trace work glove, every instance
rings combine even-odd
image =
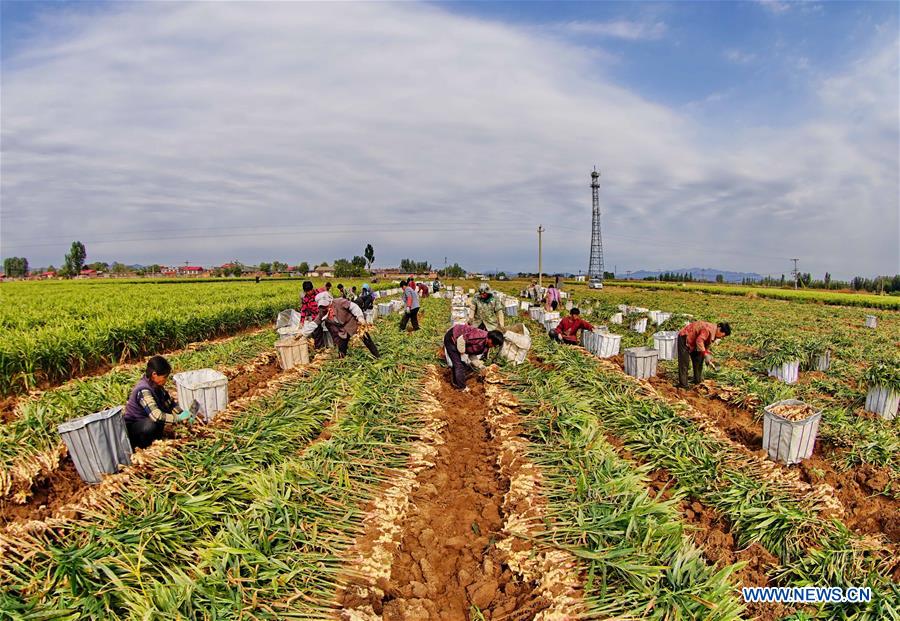
[[[705,361],[709,366],[712,370],[717,371],[718,369],[714,359],[711,354],[706,353],[705,357]]]
[[[188,410],[184,410],[175,417],[179,421],[183,421],[192,418],[192,413]]]
[[[410,314],[410,309],[411,308],[407,307],[405,308],[404,309],[404,315],[407,316]]]
[[[481,372],[485,367],[484,362],[479,358],[470,358],[469,362],[471,367],[477,371]]]

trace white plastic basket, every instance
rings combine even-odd
[[[873,315],[865,315],[865,327],[874,329],[877,328],[877,317]]]
[[[104,474],[116,473],[120,465],[131,464],[132,448],[128,439],[123,416],[123,406],[118,406],[65,422],[58,426],[58,430],[65,443],[79,475],[86,483],[93,484],[100,483]]]
[[[296,339],[292,337],[288,337],[279,340],[275,343],[275,347],[282,370],[287,370],[299,365],[309,364],[309,350],[307,338]]]
[[[676,348],[678,332],[674,331],[661,331],[653,334],[654,347],[659,353],[659,360],[674,360],[677,356]]]
[[[618,355],[620,349],[622,336],[620,335],[610,333],[602,334],[596,334],[597,338],[596,345],[596,349],[593,353],[600,358],[606,358]]]
[[[630,329],[636,332],[641,333],[645,333],[646,331],[648,321],[647,318],[642,318],[631,322]]]
[[[799,373],[799,360],[789,361],[775,367],[769,369],[768,374],[770,377],[774,377],[787,384],[794,384],[798,381]]]
[[[659,352],[654,349],[646,347],[635,347],[633,348],[626,348],[624,352],[624,367],[626,374],[639,379],[647,379],[656,375]]]
[[[610,319],[610,323],[621,325],[623,322],[623,314],[624,313],[620,312],[612,315]]]
[[[767,452],[770,459],[789,465],[799,463],[812,455],[821,417],[821,410],[817,412],[808,418],[801,421],[790,421],[773,412],[769,409],[779,405],[805,405],[802,401],[791,399],[776,402],[764,408],[763,431],[763,447]]]
[[[206,421],[212,421],[217,413],[223,411],[227,408],[228,400],[227,386],[228,380],[225,375],[213,369],[201,369],[179,373],[173,376],[177,391],[179,405],[186,409],[195,399],[200,405],[199,414],[204,417]]]
[[[872,412],[887,420],[892,420],[896,417],[900,403],[900,393],[881,386],[871,386],[868,390],[865,407],[866,411]]]

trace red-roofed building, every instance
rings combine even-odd
[[[178,273],[183,275],[198,276],[203,275],[206,271],[203,267],[199,266],[186,266],[178,268]]]
[[[79,278],[93,278],[98,276],[99,274],[97,270],[89,269],[82,269],[79,274]]]

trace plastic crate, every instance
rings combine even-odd
[[[299,365],[309,364],[309,350],[307,338],[296,339],[292,337],[286,337],[276,342],[275,347],[281,369],[287,370]]]
[[[657,350],[647,347],[635,347],[633,348],[626,348],[624,354],[624,367],[626,374],[639,379],[645,379],[656,376],[659,353]]]
[[[763,431],[763,447],[767,452],[770,459],[789,465],[798,463],[812,455],[821,417],[821,410],[801,421],[790,421],[772,412],[770,408],[780,405],[805,405],[802,401],[791,399],[776,402],[764,408]]]
[[[175,382],[177,391],[179,404],[185,408],[195,400],[200,404],[199,414],[207,421],[212,421],[217,413],[224,411],[228,406],[227,377],[223,374],[213,369],[201,369],[174,374],[173,378]]]
[[[103,475],[117,472],[121,465],[131,464],[132,449],[128,438],[123,416],[123,406],[118,406],[65,422],[58,426],[58,431],[65,443],[79,475],[88,484],[98,484],[102,479]]]

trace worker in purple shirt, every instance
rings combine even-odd
[[[164,388],[171,371],[171,364],[163,356],[153,356],[148,361],[145,374],[132,390],[126,404],[124,419],[128,437],[133,448],[146,448],[156,440],[162,438],[165,424],[192,419],[193,413],[187,410],[183,411],[177,402]]]
[[[467,374],[470,369],[479,370],[484,369],[484,364],[481,358],[488,353],[489,348],[502,346],[504,342],[504,335],[498,330],[487,331],[465,324],[456,324],[446,332],[443,343],[446,358],[451,368],[452,378],[451,382],[454,388],[468,391],[466,384]]]

